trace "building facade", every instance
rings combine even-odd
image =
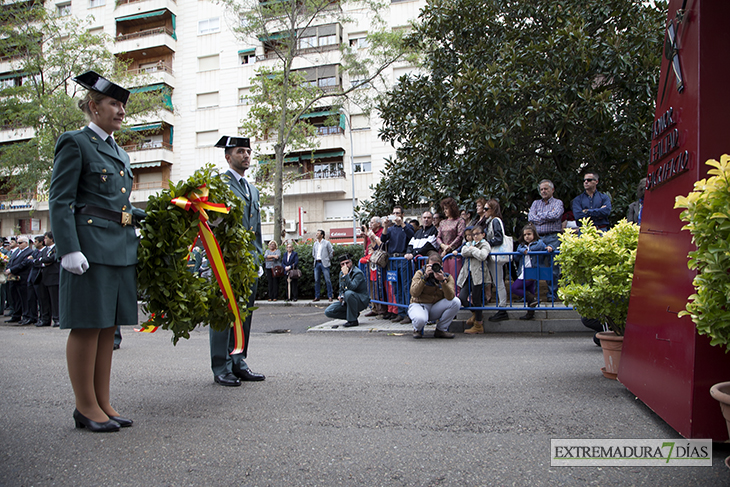
[[[275,63],[269,38],[245,44],[232,31],[240,19],[222,5],[202,0],[60,0],[46,3],[46,7],[58,14],[92,19],[89,31],[108,34],[112,39],[110,48],[117,57],[128,61],[133,74],[143,75],[144,84],[132,87],[131,91],[163,90],[167,94],[165,108],[143,120],[126,120],[142,136],[143,142],[123,147],[129,153],[135,177],[132,198],[134,205],[144,207],[149,196],[166,188],[169,183],[187,179],[195,170],[210,162],[223,171],[228,167],[221,151],[213,146],[222,135],[243,135],[239,129],[251,110],[248,99],[256,67]],[[338,113],[340,124],[325,123],[333,117],[329,107],[322,107],[307,115],[318,131],[316,148],[286,155],[285,173],[295,176],[293,182],[285,187],[283,210],[288,238],[313,236],[317,229],[324,229],[336,241],[353,241],[353,204],[371,197],[370,187],[377,183],[386,158],[395,154],[393,149],[378,138],[380,121],[375,113],[367,116],[355,108]],[[356,49],[367,49],[369,11],[348,7],[346,3],[343,7],[354,22],[345,24],[330,21],[308,27],[303,54],[295,60],[294,68],[301,71],[307,81],[325,90],[335,90],[361,84],[362,80],[350,79],[341,67],[340,44],[346,43]],[[6,194],[0,196],[0,235],[39,234],[49,229],[47,194]],[[384,16],[390,29],[405,29],[425,4],[424,0],[394,1]],[[1,127],[0,145],[25,140],[33,136],[32,131]],[[273,157],[271,142],[252,140],[255,162]],[[388,83],[413,70],[413,66],[401,63],[392,65],[383,74]],[[273,207],[264,206],[262,213],[264,239],[273,238]],[[13,75],[9,61],[0,57],[0,80]],[[255,184],[256,170],[247,175]],[[359,89],[371,89],[363,83]]]

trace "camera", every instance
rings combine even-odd
[[[389,221],[394,222],[395,222],[397,217],[394,215],[389,215],[388,218]]]
[[[431,265],[431,270],[432,268],[433,273],[438,273],[442,271],[442,267],[441,264],[435,263]]]

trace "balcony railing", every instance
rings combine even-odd
[[[133,191],[138,190],[144,190],[165,189],[169,189],[169,181],[154,181],[150,182],[145,182],[133,183],[132,189]]]
[[[116,6],[118,7],[122,5],[136,3],[145,1],[147,0],[117,0],[116,2]],[[176,0],[171,0],[174,2],[172,3],[177,3]]]
[[[150,74],[160,72],[164,72],[168,73],[173,74],[172,66],[167,64],[163,62],[161,62],[154,65],[148,66],[141,68],[130,69],[126,72],[131,75]]]
[[[145,37],[162,34],[166,34],[173,38],[174,32],[166,27],[158,27],[156,28],[150,29],[132,33],[128,34],[119,35],[115,38],[117,42]]]
[[[36,199],[38,193],[29,191],[30,192],[20,192],[14,193],[0,194],[0,201],[6,201],[21,200],[28,201]]]
[[[122,147],[126,152],[137,151],[151,150],[163,148],[169,150],[173,150],[173,145],[165,142],[159,142],[155,141],[153,142],[146,142],[138,144],[134,144],[124,145]]]

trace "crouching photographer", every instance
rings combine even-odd
[[[436,322],[436,329],[434,333],[434,338],[453,338],[454,334],[447,331],[449,327],[461,307],[461,301],[456,297],[454,277],[443,271],[441,257],[435,252],[429,253],[428,262],[423,269],[416,271],[412,281],[410,290],[411,296],[411,302],[408,309],[408,315],[412,322],[414,330],[413,338],[422,338],[423,330],[427,322]]]

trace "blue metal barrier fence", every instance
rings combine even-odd
[[[487,286],[481,286],[483,307],[461,306],[466,310],[497,310],[511,311],[543,309],[558,310],[572,310],[573,308],[557,301],[557,281],[559,274],[559,268],[554,262],[554,258],[560,251],[549,252],[541,251],[525,255],[515,252],[492,252],[487,260],[481,262],[483,274],[490,277],[495,289],[494,305],[486,304]],[[410,285],[416,271],[424,267],[427,261],[425,256],[414,257],[411,261],[399,256],[389,258],[386,269],[371,263],[360,263],[359,267],[366,276],[371,302],[406,310],[410,302]],[[538,267],[524,267],[522,287],[522,297],[513,295],[512,289],[514,281],[512,270],[518,257],[529,260],[529,256],[537,256]],[[449,254],[443,260],[444,271],[454,276],[455,283],[463,266],[462,254]],[[535,294],[537,301],[537,307],[528,307],[527,296],[527,287],[530,280],[535,281]],[[496,263],[490,273],[490,261],[501,256],[506,257],[509,262],[502,264]],[[469,287],[470,305],[474,302],[472,294],[472,279],[467,279],[465,285]],[[541,287],[547,286],[549,299],[545,300],[541,298]],[[505,283],[504,291],[499,292],[498,279],[503,279]],[[506,293],[506,306],[498,306],[502,299],[501,293]],[[460,289],[457,284],[456,295],[459,296]]]

